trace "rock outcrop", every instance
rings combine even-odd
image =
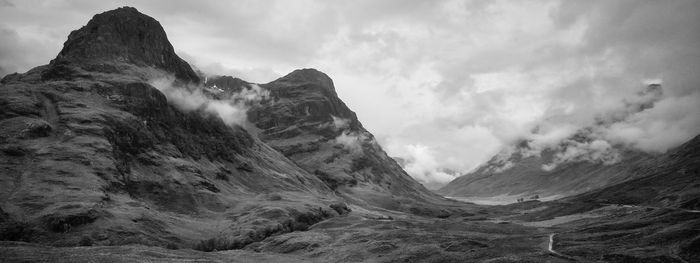
[[[150,66],[161,69],[173,74],[180,79],[191,82],[199,82],[199,78],[192,69],[189,64],[175,54],[173,47],[170,43],[164,30],[158,21],[139,12],[134,7],[123,7],[96,15],[83,27],[70,33],[61,51],[51,64],[72,63],[77,63],[85,66],[89,64],[93,67],[104,66],[106,61],[123,62],[140,66]]]

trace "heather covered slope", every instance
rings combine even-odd
[[[574,130],[567,130],[566,126],[560,129],[550,127],[546,124],[541,124],[533,128],[531,134],[504,148],[487,162],[474,171],[457,178],[437,191],[447,196],[498,197],[502,199],[516,200],[517,198],[544,197],[555,198],[575,195],[613,185],[647,175],[656,168],[652,162],[660,157],[665,149],[656,149],[646,148],[625,141],[626,135],[616,135],[610,132],[626,122],[648,113],[655,108],[656,103],[664,98],[664,91],[661,84],[650,84],[645,86],[630,98],[621,101],[622,106],[598,113],[585,127]]]
[[[71,33],[58,56],[47,65],[37,67],[23,74],[12,74],[3,78],[0,88],[0,202],[3,239],[28,241],[54,245],[76,245],[85,240],[97,245],[141,244],[197,248],[203,250],[240,248],[273,235],[305,229],[317,222],[349,212],[346,203],[371,217],[383,218],[382,212],[371,212],[376,208],[399,210],[431,216],[444,216],[464,206],[431,193],[413,180],[384,153],[352,113],[336,95],[330,78],[314,70],[300,70],[262,87],[271,95],[259,105],[250,105],[251,134],[239,124],[226,122],[218,115],[202,107],[182,109],[152,85],[156,80],[174,78],[168,89],[202,93],[225,100],[251,86],[241,79],[225,78],[212,79],[221,89],[207,88],[186,62],[177,56],[158,22],[132,8],[125,7],[96,15],[87,25]],[[336,138],[341,135],[358,138],[343,141]]]
[[[547,153],[541,155],[523,158],[515,157],[513,167],[497,174],[486,165],[475,172],[456,179],[439,191],[449,196],[494,196],[499,194],[532,196],[538,194],[542,197],[549,195],[570,196],[580,201],[594,201],[602,203],[631,204],[643,204],[696,209],[699,203],[698,198],[700,184],[698,174],[698,136],[685,143],[663,154],[652,155],[636,151],[626,151],[619,162],[609,165],[587,162],[576,162],[563,164],[551,171],[542,170],[541,166],[546,163]]]
[[[83,239],[105,245],[136,243],[195,247],[203,240],[224,236],[230,238],[223,246],[236,247],[279,233],[302,229],[315,222],[347,211],[338,206],[334,210],[328,206],[339,202],[333,191],[315,176],[300,168],[278,152],[256,139],[239,126],[228,126],[218,117],[199,110],[183,111],[171,105],[163,94],[147,83],[154,77],[173,75],[179,78],[174,85],[196,81],[189,66],[175,55],[159,23],[131,8],[122,8],[97,15],[83,28],[72,33],[59,56],[48,65],[35,68],[24,74],[13,74],[3,78],[0,90],[0,195],[3,238],[59,245],[76,245]],[[102,41],[129,36],[121,42]]]
[[[375,141],[373,135],[363,128],[355,113],[347,107],[337,94],[332,80],[325,74],[314,69],[300,69],[271,82],[259,86],[269,93],[269,98],[252,106],[248,113],[248,119],[253,125],[259,138],[292,160],[302,168],[318,177],[330,188],[352,203],[365,207],[378,207],[384,209],[397,210],[432,216],[449,214],[449,211],[433,205],[456,205],[451,201],[443,198],[431,192],[408,175]],[[208,79],[206,86],[215,87],[219,90],[218,98],[226,99],[231,92],[249,88],[247,83],[239,79],[224,76]]]
[[[618,169],[623,183],[610,186],[557,202],[527,202],[504,206],[480,206],[447,199],[430,192],[410,177],[383,150],[336,93],[331,78],[313,69],[297,70],[277,80],[258,85],[233,77],[200,77],[176,55],[157,21],[131,8],[122,8],[97,15],[86,26],[72,33],[56,60],[22,74],[11,74],[0,80],[0,261],[141,262],[493,262],[571,262],[570,258],[551,252],[552,233],[557,232],[555,249],[595,261],[600,255],[635,254],[637,244],[644,245],[644,255],[679,255],[685,259],[697,259],[697,212],[697,153],[698,139],[660,157],[629,153],[619,164],[634,163]],[[589,221],[568,221],[571,225],[550,227],[534,221],[602,208],[605,214]],[[247,114],[233,119],[211,109],[210,105],[237,107],[231,112]],[[188,108],[181,105],[187,99],[201,100]],[[575,171],[575,167],[561,166],[553,170]],[[579,181],[558,184],[576,188]],[[581,176],[599,171],[583,168]],[[542,160],[531,165],[541,169]],[[624,207],[608,203],[631,204]]]
[[[545,169],[560,151],[547,149],[538,154],[528,154],[529,149],[527,142],[522,142],[517,146],[516,151],[499,154],[473,172],[460,176],[442,188],[437,191],[443,195],[457,197],[464,196],[481,197],[504,196],[512,196],[513,201],[519,197],[529,198],[536,195],[540,197],[561,197],[574,195],[637,178],[645,171],[649,169],[649,161],[654,159],[655,155],[619,147],[614,150],[619,154],[615,163],[606,163],[601,161],[581,160],[572,160],[560,163],[552,169]],[[584,136],[574,136],[573,140],[585,141],[590,139]]]
[[[553,248],[560,253],[580,261],[627,262],[696,262],[700,257],[699,251],[700,245],[700,184],[698,147],[700,147],[700,135],[665,154],[649,160],[648,168],[640,172],[642,177],[552,202],[532,202],[520,203],[507,206],[511,211],[522,211],[520,215],[508,219],[513,220],[536,221],[525,225],[550,226],[549,231],[555,235]]]
[[[594,201],[600,203],[606,203],[663,207],[670,207],[691,210],[700,210],[700,135],[662,155],[647,162],[647,169],[640,171],[639,178],[585,193],[569,199],[575,201]]]

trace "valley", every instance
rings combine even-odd
[[[159,22],[129,6],[95,15],[85,26],[70,33],[60,53],[48,64],[2,77],[0,85],[0,262],[696,262],[700,261],[700,135],[660,155],[627,150],[615,165],[575,160],[545,172],[541,169],[555,154],[546,151],[540,156],[512,153],[510,170],[496,159],[433,193],[406,172],[340,98],[331,77],[313,68],[299,69],[267,83],[253,83],[230,76],[208,75],[194,68],[176,54]],[[590,142],[586,134],[571,139]],[[494,173],[493,164],[503,171]]]
[[[307,230],[272,236],[237,250],[214,251],[205,253],[187,249],[170,249],[140,245],[98,246],[67,248],[52,247],[16,242],[3,242],[0,253],[6,260],[17,261],[48,262],[51,258],[65,256],[72,262],[112,261],[117,262],[189,262],[196,260],[210,262],[246,262],[253,261],[276,262],[524,262],[626,262],[631,261],[692,262],[698,258],[698,211],[605,204],[584,204],[530,201],[525,203],[502,206],[479,206],[464,204],[471,212],[456,213],[444,218],[432,218],[391,211],[365,211],[352,206],[353,212],[346,215],[325,220],[310,226]],[[562,206],[575,207],[573,214],[562,212]]]

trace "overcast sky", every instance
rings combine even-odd
[[[95,14],[128,4],[160,21],[179,55],[207,73],[232,75],[254,82],[268,82],[297,68],[311,67],[323,71],[333,79],[339,95],[357,114],[364,125],[390,154],[409,160],[407,171],[418,180],[433,186],[448,182],[454,177],[444,169],[468,172],[517,139],[526,138],[553,144],[581,128],[600,124],[595,120],[612,119],[596,134],[607,142],[653,152],[662,152],[697,135],[700,129],[700,1],[624,1],[620,0],[582,1],[406,1],[295,1],[67,1],[0,0],[0,74],[25,71],[34,66],[45,64],[57,54],[70,31],[83,25]],[[649,83],[663,83],[663,95],[652,97],[654,107],[631,109],[630,105],[650,98],[642,92]]]

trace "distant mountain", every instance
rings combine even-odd
[[[659,207],[672,207],[691,210],[700,210],[700,134],[682,145],[671,150],[664,154],[648,160],[644,165],[645,169],[637,171],[639,173],[635,179],[588,192],[569,198],[572,201],[635,205],[645,205]]]
[[[643,171],[649,169],[648,163],[657,156],[621,146],[612,146],[604,142],[597,141],[590,136],[590,130],[583,129],[554,148],[548,148],[538,152],[533,151],[528,141],[522,141],[510,150],[503,151],[473,172],[460,176],[442,188],[437,191],[447,196],[466,197],[519,196],[527,198],[537,195],[540,197],[555,196],[563,197],[578,194],[640,177]],[[594,147],[601,144],[605,147]],[[578,155],[574,152],[584,152]]]
[[[549,133],[540,126],[534,128],[530,137],[516,142],[503,150],[473,172],[460,176],[437,191],[447,196],[462,197],[475,197],[526,198],[537,196],[554,198],[574,195],[637,178],[647,169],[649,161],[654,160],[658,154],[644,152],[619,143],[611,143],[606,136],[607,129],[620,122],[624,122],[636,114],[654,107],[655,103],[663,98],[663,87],[659,84],[651,84],[621,102],[620,107],[612,108],[605,112],[598,113],[592,123],[569,136],[552,143]]]

